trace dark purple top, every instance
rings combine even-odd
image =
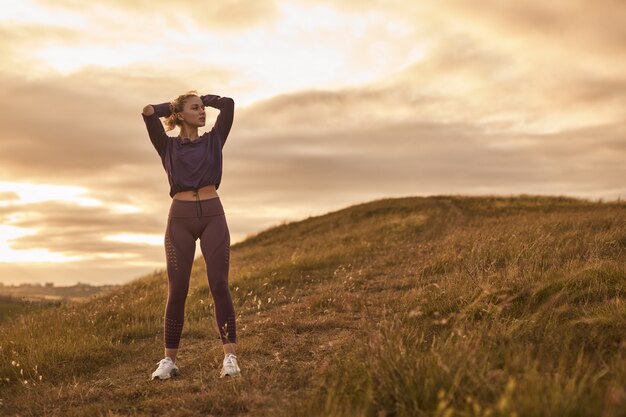
[[[160,117],[168,117],[171,113],[170,102],[152,105],[155,111],[150,117],[142,114],[151,141],[160,156],[170,184],[170,197],[181,191],[196,190],[206,185],[215,184],[217,190],[221,182],[222,170],[222,150],[231,128],[234,115],[234,102],[232,98],[222,97],[215,95],[204,95],[200,97],[204,105],[217,108],[220,112],[212,129],[206,132],[193,141],[188,138],[175,137],[167,135]]]

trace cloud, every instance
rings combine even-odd
[[[2,203],[9,202],[17,200],[19,200],[19,196],[17,193],[13,192],[0,192],[0,204]]]
[[[613,171],[626,154],[618,148],[624,133],[621,123],[563,130],[555,133],[528,133],[492,132],[479,125],[467,123],[444,123],[392,120],[385,124],[374,112],[361,112],[373,103],[367,103],[368,93],[360,95],[353,91],[342,96],[340,92],[322,94],[318,92],[277,98],[246,110],[240,118],[241,123],[260,124],[264,119],[270,129],[250,129],[229,144],[232,160],[226,164],[240,178],[249,178],[248,186],[285,191],[278,197],[276,191],[268,191],[269,199],[313,202],[320,195],[309,190],[322,190],[325,199],[348,191],[358,196],[371,190],[391,190],[396,194],[408,189],[418,193],[428,190],[436,194],[440,190],[467,190],[488,185],[501,191],[522,189],[531,192],[548,183],[567,183],[567,187],[559,191],[565,193],[606,185],[610,188],[621,186],[608,178],[622,178]],[[302,115],[323,112],[334,115],[328,120],[321,118],[318,129],[289,130],[289,126],[297,126]],[[351,112],[372,115],[372,122],[350,123]],[[389,102],[371,95],[371,100],[384,106]],[[599,159],[609,163],[607,167],[597,166]],[[349,122],[337,129],[344,115]],[[282,128],[275,133],[270,130],[275,124]],[[577,174],[574,168],[581,169],[584,174]],[[419,114],[419,103],[414,107]]]
[[[0,16],[0,49],[3,59],[0,63],[0,74],[29,79],[38,79],[56,75],[68,75],[91,67],[144,69],[145,74],[162,72],[167,74],[182,73],[181,67],[187,67],[183,78],[200,77],[207,67],[220,68],[222,72],[228,72],[229,63],[219,58],[223,51],[234,50],[224,41],[229,38],[236,39],[240,32],[254,30],[259,23],[270,23],[275,13],[273,1],[244,2],[235,0],[209,3],[198,1],[177,4],[141,1],[135,2],[114,1],[103,3],[82,3],[71,0],[24,2],[6,9]]]
[[[125,169],[124,178],[125,182],[133,182],[133,177],[146,179],[145,175],[155,171],[148,169],[160,165],[160,161],[147,135],[141,113],[142,108],[147,104],[167,101],[190,87],[183,82],[166,78],[150,77],[141,77],[137,74],[112,71],[94,71],[85,71],[69,76],[27,81],[6,77],[0,87],[0,93],[7,98],[0,106],[0,124],[6,128],[0,137],[0,144],[4,151],[0,156],[0,165],[7,178],[18,178],[25,180],[53,179],[81,183],[80,176],[113,177],[124,167],[136,167],[135,175]],[[215,117],[218,113],[208,110],[209,115]],[[163,86],[159,91],[153,85]]]
[[[154,269],[161,269],[164,264],[163,247],[139,243],[126,243],[106,240],[108,236],[120,233],[162,234],[165,224],[164,216],[157,216],[146,213],[123,214],[114,212],[110,200],[106,206],[98,207],[83,207],[60,201],[48,201],[43,203],[31,204],[15,204],[0,207],[0,223],[7,225],[20,231],[20,236],[9,241],[7,246],[16,253],[12,263],[0,262],[0,273],[5,283],[29,281],[45,282],[52,281],[63,284],[69,284],[77,281],[93,283],[122,283]],[[52,255],[75,259],[71,262],[50,264],[43,259],[38,259],[37,251],[43,251]],[[27,263],[14,260],[24,258],[22,251],[26,251],[37,259],[28,259]]]
[[[411,22],[413,30],[408,36],[424,44],[424,56],[411,67],[382,81],[388,87],[393,86],[406,94],[421,95],[432,100],[444,99],[425,116],[442,120],[464,122],[471,119],[479,123],[501,124],[503,128],[516,131],[553,132],[568,128],[611,123],[621,120],[626,108],[625,92],[626,76],[623,70],[626,65],[626,27],[620,18],[626,14],[626,2],[608,0],[595,3],[565,0],[549,2],[536,1],[516,2],[497,0],[460,2],[456,1],[424,2],[349,0],[341,3],[325,2],[349,13],[366,13],[371,10],[384,10],[400,23]],[[303,1],[310,4],[319,4],[320,0]]]
[[[169,4],[126,6],[119,3],[76,5],[72,2],[64,2],[29,14],[50,15],[50,19],[28,20],[29,13],[21,13],[6,21],[7,38],[0,38],[0,50],[7,59],[0,63],[0,73],[31,79],[45,78],[56,75],[70,75],[90,68],[121,69],[133,73],[155,74],[186,80],[190,83],[238,95],[240,103],[250,103],[260,98],[321,85],[337,89],[347,84],[368,82],[405,66],[421,56],[423,42],[408,35],[412,32],[411,23],[399,21],[383,11],[371,11],[346,15],[329,6],[301,4],[297,2],[267,3],[274,12],[271,17],[262,13],[253,14],[259,19],[258,24],[239,27],[235,30],[222,30],[205,18],[200,25],[195,19],[203,14],[185,6],[174,8]],[[203,67],[234,76],[226,81],[197,71]],[[241,7],[243,2],[225,2],[227,13],[232,13],[232,6]],[[222,6],[210,5],[209,9],[221,10]],[[29,36],[17,36],[13,33],[23,33]],[[175,17],[176,23],[166,21]],[[145,12],[139,14],[135,7]]]
[[[87,3],[76,0],[41,0],[36,2],[46,9],[76,11],[82,15],[104,15],[110,19],[121,19],[125,21],[132,18],[138,21],[143,20],[145,24],[158,24],[158,26],[175,25],[182,25],[191,21],[198,26],[216,28],[223,30],[232,30],[264,23],[274,18],[276,14],[276,6],[274,0],[258,0],[254,2],[249,2],[242,0],[225,0],[218,2],[208,2],[200,0],[192,0],[178,3],[143,0],[137,0],[130,2],[122,0],[110,0],[105,3]]]
[[[587,52],[595,54],[599,57],[621,59],[625,58],[610,55],[614,52],[623,51],[626,43],[626,28],[623,24],[623,17],[626,12],[626,4],[620,0],[602,0],[592,3],[582,0],[555,0],[548,2],[533,0],[514,2],[506,0],[470,0],[461,2],[453,0],[444,0],[436,2],[409,2],[401,0],[347,0],[340,2],[334,2],[330,0],[299,0],[306,4],[330,4],[348,13],[363,13],[369,10],[383,10],[397,17],[400,21],[409,20],[417,27],[429,31],[436,28],[443,34],[457,33],[485,36],[484,40],[493,45],[501,42],[532,42],[539,49],[555,47],[564,51],[569,50],[573,53]],[[534,52],[528,49],[516,51],[523,55]],[[569,46],[575,47],[572,51]]]
[[[1,208],[0,215],[5,219],[12,219],[11,226],[34,230],[35,233],[13,240],[12,247],[17,250],[39,248],[44,248],[70,256],[79,256],[84,257],[95,252],[115,252],[126,248],[121,245],[103,240],[103,237],[123,232],[134,233],[152,233],[164,227],[164,221],[142,213],[130,214],[116,214],[108,206],[98,207],[83,207],[68,203],[56,201],[48,201],[43,203],[29,204]]]
[[[105,280],[108,273],[120,277],[165,264],[162,247],[106,240],[107,236],[125,233],[162,235],[170,202],[166,175],[147,135],[140,113],[144,105],[167,101],[188,89],[234,97],[236,104],[235,122],[224,151],[224,173],[220,191],[233,241],[285,220],[296,220],[372,199],[403,195],[544,193],[612,198],[626,194],[624,182],[626,91],[624,27],[618,21],[624,10],[623,2],[605,1],[592,5],[581,2],[422,2],[369,0],[274,2],[194,2],[182,4],[113,1],[102,4],[66,0],[39,3],[52,19],[25,12],[0,26],[0,93],[5,99],[0,106],[0,173],[4,181],[83,186],[98,205],[82,207],[68,200],[28,204],[11,192],[0,193],[0,222],[34,231],[10,242],[14,249],[46,248],[62,254],[95,258],[56,270],[77,275],[76,265],[91,271],[90,280]],[[22,269],[21,274],[44,277],[46,272]]]
[[[468,194],[517,192],[595,195],[600,192],[616,195],[625,191],[616,179],[624,176],[622,161],[626,153],[621,140],[625,133],[620,124],[594,126],[547,133],[493,131],[468,119],[433,120],[437,106],[447,106],[443,96],[435,100],[400,87],[401,83],[396,81],[342,90],[321,90],[282,95],[236,110],[235,123],[225,149],[224,176],[220,194],[227,210],[233,240],[288,219],[293,220],[384,196],[454,193]],[[114,100],[102,105],[112,121],[127,118],[126,126],[136,124],[139,147],[135,154],[110,141],[111,149],[93,141],[81,141],[70,135],[59,140],[80,148],[81,165],[60,156],[41,160],[39,181],[46,172],[65,181],[70,181],[72,170],[81,174],[71,181],[89,187],[89,196],[106,203],[99,207],[80,207],[59,202],[3,207],[1,212],[5,219],[18,212],[24,217],[12,225],[37,229],[37,233],[11,241],[15,248],[28,249],[41,247],[69,255],[129,254],[146,263],[162,260],[162,251],[150,246],[109,241],[104,237],[120,233],[162,234],[169,202],[165,175],[146,135],[140,117],[107,112],[118,105],[111,91],[101,100]],[[5,159],[7,165],[22,175],[34,167],[12,156]],[[140,213],[120,214],[111,209],[117,204],[129,204],[139,207]],[[107,122],[91,120],[94,131]],[[458,69],[469,75],[476,64],[469,64],[470,69]],[[82,128],[89,131],[89,119]],[[44,88],[43,99],[51,94]]]
[[[624,51],[626,40],[626,28],[623,24],[623,17],[626,12],[626,5],[620,0],[604,0],[592,3],[581,0],[565,0],[546,2],[539,1],[519,2],[510,2],[499,0],[491,0],[486,2],[469,1],[460,3],[449,1],[444,2],[446,10],[458,14],[459,18],[472,21],[476,25],[487,25],[487,29],[506,34],[508,38],[517,38],[535,43],[543,48],[556,49],[575,54],[592,54],[599,58],[609,58],[612,52]]]

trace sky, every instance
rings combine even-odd
[[[163,238],[170,201],[167,176],[148,137],[140,112],[145,105],[166,102],[189,90],[234,98],[236,116],[224,150],[223,178],[218,193],[224,206],[233,244],[273,226],[382,198],[441,195],[556,195],[606,201],[626,198],[626,3],[622,0],[526,0],[407,1],[403,0],[238,0],[170,2],[158,1],[0,0],[0,283],[121,284],[166,266]],[[212,127],[218,110],[207,108],[206,131]]]

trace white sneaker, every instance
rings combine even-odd
[[[237,363],[237,358],[234,354],[229,353],[225,357],[223,361],[223,366],[220,375],[221,379],[226,376],[235,377],[240,375],[240,369]]]
[[[157,378],[163,380],[179,374],[179,370],[170,357],[166,357],[157,363],[158,367],[152,374],[151,379],[153,380]]]

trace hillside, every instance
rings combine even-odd
[[[379,200],[272,228],[231,247],[231,286],[238,318],[240,362],[243,378],[225,381],[217,378],[222,357],[203,263],[199,258],[194,265],[178,364],[182,375],[170,381],[148,381],[162,353],[162,322],[167,286],[163,270],[82,303],[69,303],[23,314],[0,326],[0,415],[41,416],[120,416],[124,415],[223,416],[626,416],[626,306],[626,203],[604,203],[557,197],[479,197],[439,196]]]

